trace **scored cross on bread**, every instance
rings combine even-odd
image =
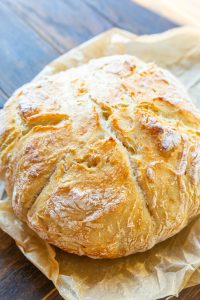
[[[118,55],[92,60],[87,64],[43,78],[25,85],[14,93],[1,112],[0,119],[0,173],[5,183],[7,193],[17,217],[28,224],[42,238],[68,252],[98,258],[115,258],[150,249],[157,243],[176,234],[200,213],[200,115],[190,101],[185,89],[174,76],[152,63],[145,63],[135,57],[127,55]]]

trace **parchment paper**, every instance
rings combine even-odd
[[[177,295],[183,288],[200,283],[200,217],[177,235],[158,245],[149,251],[120,259],[108,260],[95,260],[66,253],[49,245],[38,237],[33,231],[15,217],[7,199],[0,201],[0,228],[15,239],[17,245],[27,258],[43,272],[54,284],[64,299],[71,300],[153,300],[170,295]],[[188,90],[192,100],[200,109],[200,29],[188,28],[179,28],[160,34],[140,37],[118,29],[113,29],[100,35],[65,54],[48,65],[34,80],[46,74],[52,74],[83,63],[92,58],[115,54],[130,53],[146,61],[153,61],[166,68],[179,77]],[[4,188],[0,186],[0,195]]]

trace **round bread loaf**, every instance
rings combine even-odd
[[[0,121],[0,174],[5,182],[7,193],[17,217],[28,224],[40,237],[68,252],[98,258],[115,258],[146,250],[177,233],[200,213],[200,115],[190,101],[183,87],[169,72],[159,68],[154,63],[147,64],[132,56],[120,55],[92,60],[87,64],[54,75],[48,76],[24,86],[15,92],[1,112]]]

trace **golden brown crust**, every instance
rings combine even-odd
[[[96,258],[114,258],[149,249],[155,244],[177,233],[194,217],[199,214],[200,186],[200,115],[189,101],[186,93],[181,85],[172,75],[153,64],[145,64],[133,56],[123,55],[103,58],[91,61],[86,65],[50,76],[24,86],[15,93],[1,113],[0,128],[1,151],[0,156],[0,173],[6,184],[7,191],[15,212],[20,219],[27,222],[40,236],[49,242],[69,252]]]

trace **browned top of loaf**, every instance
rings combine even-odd
[[[200,118],[198,113],[189,101],[186,93],[181,85],[172,75],[153,64],[146,64],[133,56],[124,55],[103,58],[91,61],[85,65],[47,77],[26,85],[16,91],[1,112],[0,121],[0,140],[1,150],[0,171],[15,212],[19,218],[27,222],[42,237],[67,251],[79,254],[84,254],[94,257],[116,257],[151,248],[154,244],[175,234],[188,223],[190,219],[199,213],[200,178]]]

